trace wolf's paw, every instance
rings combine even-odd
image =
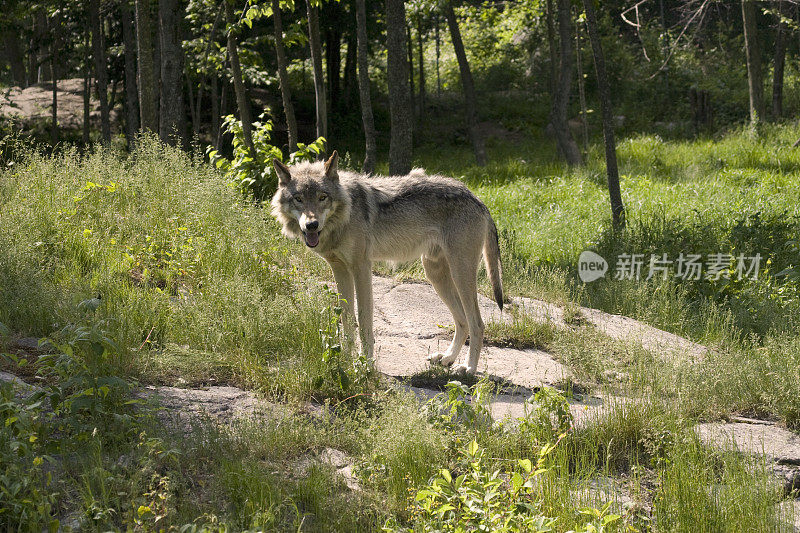
[[[436,353],[430,354],[427,359],[430,364],[442,364],[442,361],[445,356],[445,354],[438,352]]]
[[[465,374],[474,375],[476,372],[476,368],[463,364],[459,364],[452,368],[453,373],[460,374]]]
[[[428,362],[431,364],[438,364],[446,367],[450,367],[453,363],[455,361],[455,357],[451,357],[446,354],[437,352],[432,354],[428,356]]]

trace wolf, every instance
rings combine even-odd
[[[374,346],[373,323],[372,268],[374,261],[405,262],[421,258],[427,278],[453,315],[455,326],[454,338],[445,352],[428,356],[430,363],[452,366],[469,336],[469,354],[466,362],[455,367],[458,372],[476,373],[483,341],[484,327],[477,300],[477,274],[482,254],[495,299],[502,312],[503,302],[502,273],[497,228],[487,208],[461,181],[438,175],[426,175],[422,169],[414,169],[409,175],[387,177],[366,175],[338,169],[338,154],[335,150],[327,161],[295,164],[290,168],[275,158],[273,165],[278,177],[278,188],[271,202],[271,213],[282,226],[282,233],[289,238],[302,238],[306,246],[324,258],[331,267],[343,305],[343,318],[346,325],[355,319],[353,302],[356,295],[358,328],[362,351],[372,362]]]

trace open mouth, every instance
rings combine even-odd
[[[305,242],[307,246],[312,248],[316,247],[319,243],[319,239],[320,231],[307,231],[303,233]]]

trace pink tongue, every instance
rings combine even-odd
[[[319,233],[315,231],[308,231],[305,235],[306,244],[310,247],[314,247],[318,245],[319,241]]]

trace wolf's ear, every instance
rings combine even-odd
[[[273,159],[273,165],[279,179],[279,183],[282,187],[286,185],[292,180],[291,175],[287,166],[277,159]]]
[[[334,181],[338,180],[338,152],[334,151],[328,160],[324,164],[325,173],[325,177],[330,180]]]

